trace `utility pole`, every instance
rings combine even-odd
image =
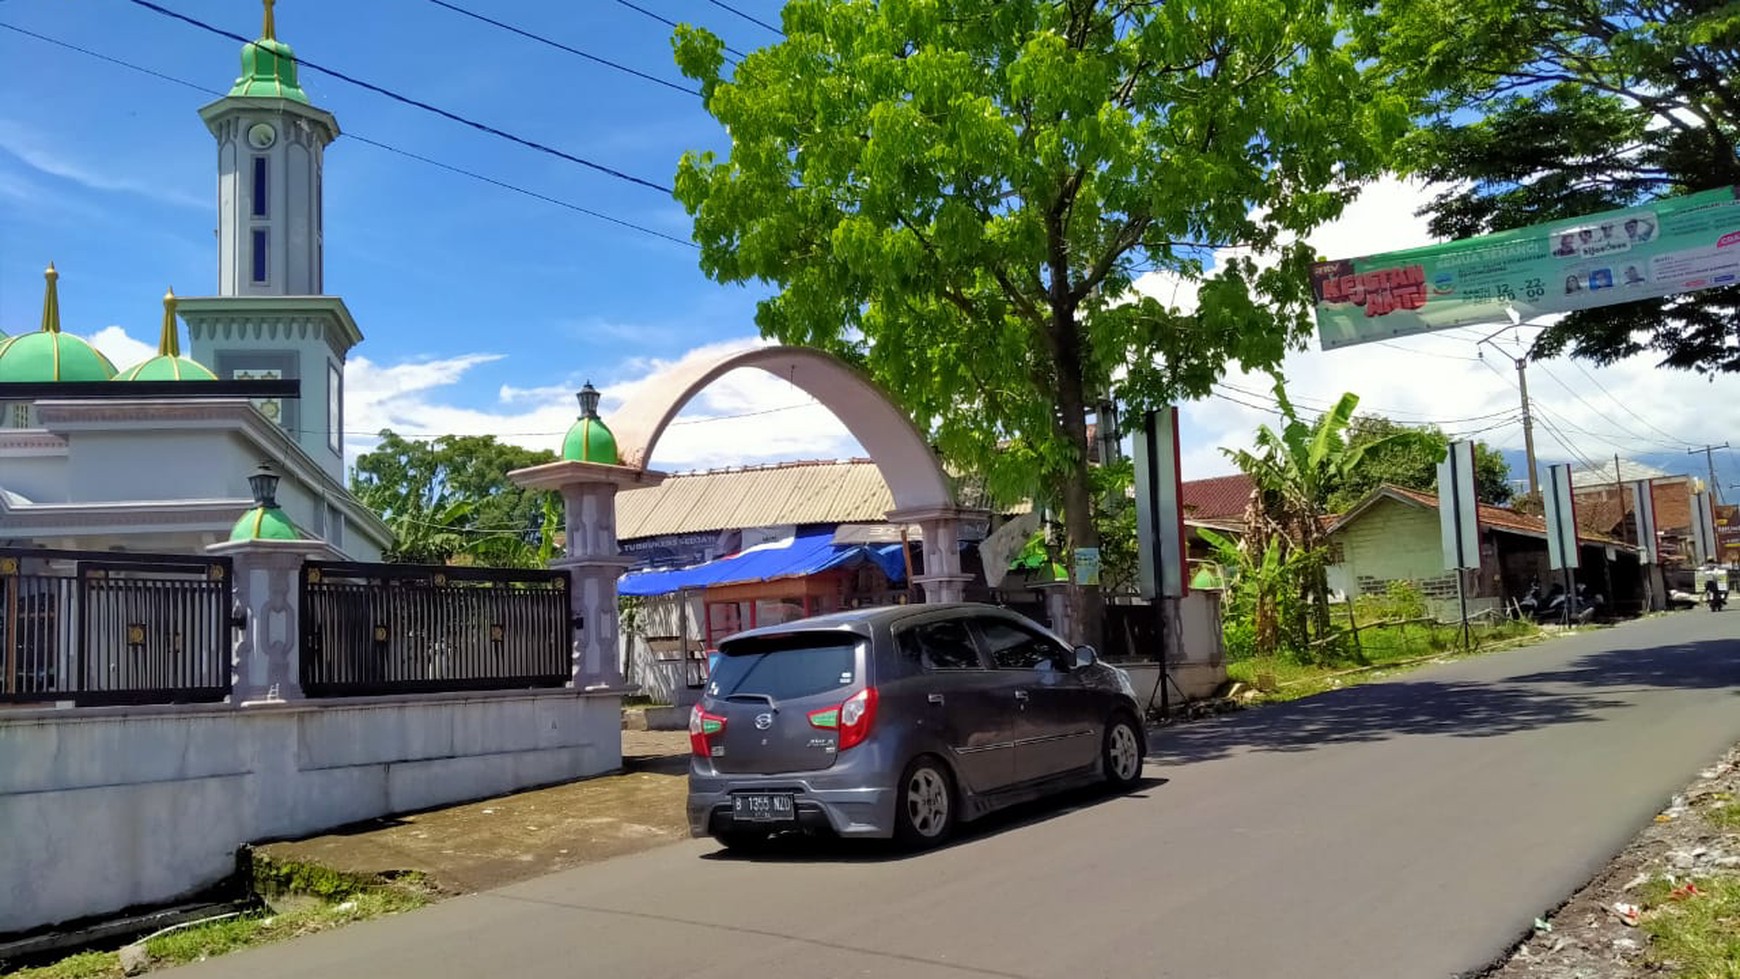
[[[1710,491],[1714,494],[1715,502],[1723,502],[1720,484],[1718,483],[1713,462],[1713,452],[1717,449],[1724,449],[1729,448],[1729,443],[1725,442],[1720,445],[1707,445],[1701,448],[1692,449],[1688,450],[1688,455],[1705,454],[1708,468]]]
[[[1526,373],[1527,357],[1515,357],[1515,364],[1518,375],[1519,388],[1521,397],[1521,419],[1524,435],[1530,493],[1537,496],[1540,492],[1533,435],[1533,423],[1527,386]]]
[[[1518,377],[1518,384],[1521,400],[1521,419],[1524,436],[1529,494],[1538,497],[1540,493],[1533,434],[1533,421],[1527,386],[1526,369],[1528,359],[1526,354],[1513,357]],[[1476,350],[1479,357],[1481,347],[1489,343],[1506,329],[1512,329],[1522,323],[1514,310],[1507,310],[1513,321],[1512,326],[1503,328],[1476,342]],[[1492,344],[1496,350],[1508,353],[1496,344]]]

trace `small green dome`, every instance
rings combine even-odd
[[[177,300],[171,288],[163,299],[164,313],[158,355],[119,374],[115,379],[119,381],[194,381],[217,380],[216,375],[204,366],[180,355],[180,351],[175,311]]]
[[[261,540],[296,540],[304,537],[280,508],[273,507],[256,507],[243,514],[232,529],[229,540],[234,541]]]
[[[216,375],[204,366],[188,358],[158,355],[115,376],[116,381],[216,381]]]
[[[619,461],[615,438],[603,421],[595,417],[582,417],[572,425],[565,437],[562,453],[563,460],[617,465]]]
[[[587,381],[577,396],[581,409],[580,416],[567,432],[562,449],[562,460],[569,461],[619,465],[619,456],[614,436],[598,415],[597,408],[601,394]]]
[[[244,45],[241,56],[242,73],[228,93],[231,97],[283,98],[306,104],[310,101],[298,84],[295,57],[290,46],[268,36]]]

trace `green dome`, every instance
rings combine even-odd
[[[77,337],[55,331],[24,334],[0,342],[0,382],[101,381],[111,380],[115,375],[115,369],[106,357],[85,341]]]
[[[188,358],[158,355],[115,376],[116,381],[216,381],[216,375],[207,368]]]
[[[163,299],[164,312],[159,351],[156,356],[121,373],[114,379],[120,381],[196,381],[217,380],[216,375],[201,364],[180,355],[175,313],[177,299],[171,289]]]
[[[234,541],[261,540],[301,540],[303,536],[278,506],[267,507],[256,507],[243,514],[232,529],[229,540]]]
[[[0,341],[0,382],[12,382],[105,381],[114,377],[115,369],[107,358],[84,340],[61,332],[57,287],[58,273],[51,263],[45,271],[46,282],[41,330]]]
[[[618,465],[619,461],[616,443],[613,435],[601,419],[594,417],[581,417],[571,427],[565,437],[562,453],[563,460]]]
[[[310,101],[298,84],[295,58],[289,45],[268,36],[244,45],[241,56],[242,73],[228,93],[231,97],[283,98],[306,104]]]

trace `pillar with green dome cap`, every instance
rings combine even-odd
[[[237,704],[301,700],[304,696],[300,686],[299,654],[300,650],[298,586],[302,564],[309,560],[342,560],[343,556],[326,542],[308,538],[280,509],[275,497],[279,476],[270,465],[262,463],[248,478],[253,505],[238,518],[227,541],[207,547],[207,552],[233,558],[236,613],[243,626],[237,630],[232,655],[232,703]]]
[[[572,686],[579,689],[608,690],[623,688],[618,645],[618,578],[635,562],[619,551],[615,527],[615,500],[618,490],[656,486],[666,477],[663,473],[619,464],[615,439],[597,412],[600,395],[588,382],[578,394],[581,413],[564,438],[561,461],[514,471],[508,475],[520,487],[559,492],[565,505],[566,554],[550,563],[552,568],[568,573],[572,637]]]

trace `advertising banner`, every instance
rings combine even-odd
[[[1478,494],[1475,478],[1474,443],[1465,441],[1450,442],[1446,458],[1437,465],[1437,482],[1444,565],[1445,570],[1477,570],[1481,562],[1478,519]]]
[[[1509,322],[1508,308],[1525,319],[1740,283],[1740,187],[1731,186],[1590,216],[1395,252],[1315,263],[1311,273],[1321,345],[1324,350],[1462,326]]]

